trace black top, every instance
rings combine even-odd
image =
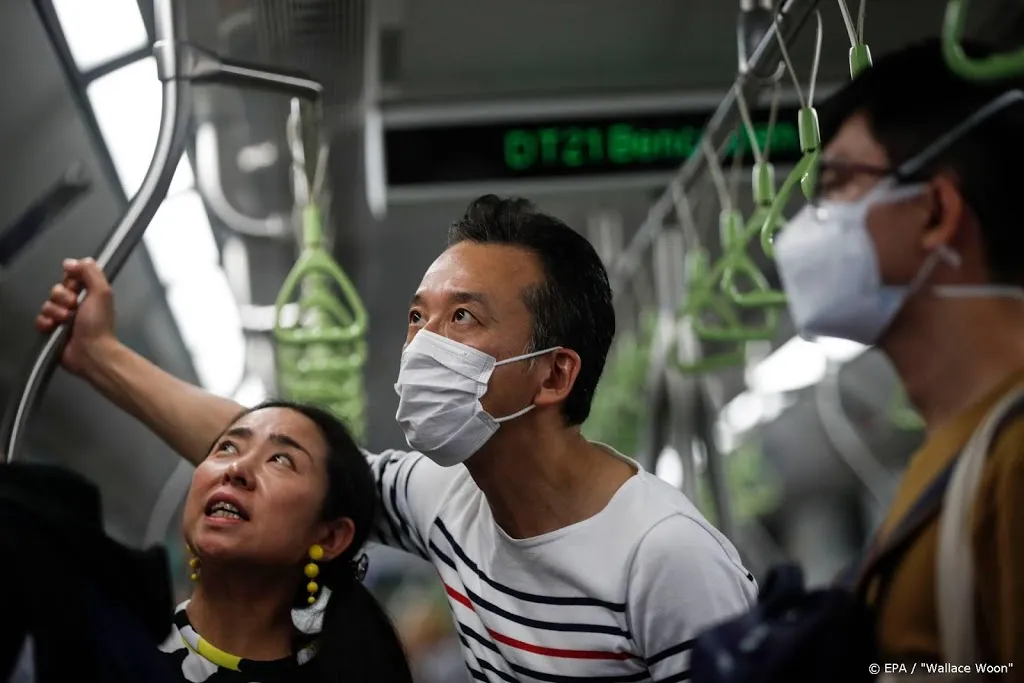
[[[187,601],[179,605],[175,613],[173,630],[160,649],[171,663],[178,680],[190,683],[311,683],[315,682],[313,666],[305,666],[315,656],[316,642],[304,645],[293,656],[271,661],[257,661],[236,657],[221,651],[201,637],[192,627],[185,609]]]

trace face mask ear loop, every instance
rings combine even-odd
[[[939,263],[944,261],[955,269],[959,268],[961,263],[961,259],[958,254],[947,246],[943,244],[930,254],[918,273],[907,287],[908,296],[917,292],[921,289],[934,272]]]
[[[563,347],[558,346],[521,355],[495,362],[494,366],[496,367],[538,357],[561,349]]]
[[[520,417],[533,410],[536,406],[532,404],[525,408],[510,415],[499,418],[494,418],[492,415],[493,422],[500,424]]]

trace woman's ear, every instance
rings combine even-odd
[[[352,543],[355,532],[354,522],[349,518],[343,517],[336,520],[322,523],[321,539],[315,542],[322,547],[324,552],[323,562],[329,562],[347,550]]]

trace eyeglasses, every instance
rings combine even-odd
[[[811,203],[815,203],[828,198],[855,182],[858,177],[865,176],[880,179],[889,176],[897,176],[898,172],[891,167],[853,162],[839,159],[820,159],[816,175],[817,179],[811,195]]]

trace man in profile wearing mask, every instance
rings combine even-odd
[[[955,457],[998,400],[1024,385],[1024,230],[1020,208],[1024,180],[1019,165],[1024,158],[1024,95],[1016,82],[970,83],[947,68],[939,41],[933,39],[886,56],[835,95],[822,111],[826,145],[816,199],[792,220],[777,239],[775,253],[794,322],[805,337],[834,336],[876,346],[890,358],[912,402],[927,424],[927,440],[910,462],[881,533],[883,538]],[[1016,420],[1000,434],[984,466],[970,533],[975,574],[979,661],[1006,663],[1024,661],[1024,487],[1024,421]],[[900,558],[879,601],[877,640],[886,661],[945,661],[936,608],[937,521],[932,521]],[[1024,680],[1020,664],[1009,670],[1009,680]]]
[[[397,417],[413,452],[390,451],[370,456],[383,502],[379,538],[433,562],[447,591],[469,670],[477,680],[686,681],[691,638],[702,629],[746,609],[755,598],[756,586],[730,542],[715,530],[681,493],[608,448],[588,442],[581,433],[614,333],[615,321],[607,273],[590,243],[563,223],[536,211],[527,201],[481,197],[449,231],[449,246],[427,270],[408,310],[408,330],[395,388],[399,398]],[[42,332],[69,318],[80,286],[89,293],[74,317],[72,336],[61,362],[115,403],[137,417],[194,464],[204,458],[209,445],[242,407],[174,378],[120,344],[113,336],[111,290],[94,262],[66,262],[64,284],[56,286],[37,323]]]

